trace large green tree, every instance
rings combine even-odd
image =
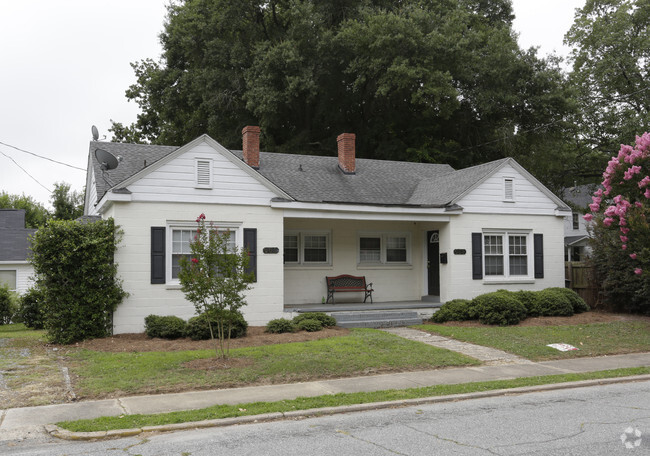
[[[72,190],[70,185],[64,182],[54,183],[54,189],[50,198],[54,209],[54,211],[52,215],[55,220],[73,220],[83,215],[84,193]]]
[[[648,82],[650,74],[650,0],[587,0],[585,6],[577,11],[574,23],[566,37],[566,43],[574,47],[572,55],[573,70],[570,79],[579,92],[580,112],[580,135],[590,147],[608,157],[615,155],[622,143],[627,143],[637,132],[646,130],[650,120],[650,86]]]
[[[3,191],[0,194],[0,209],[25,209],[25,222],[26,228],[38,228],[44,225],[50,216],[49,211],[41,204],[35,201],[31,196],[10,194]]]
[[[188,0],[171,5],[161,40],[164,52],[160,62],[147,59],[133,65],[138,81],[128,89],[126,97],[137,102],[142,111],[133,125],[113,124],[114,140],[181,145],[206,132],[231,149],[241,146],[241,128],[248,123],[262,126],[264,148],[275,151],[309,153],[335,153],[335,137],[342,132],[356,132],[358,155],[362,157],[450,163],[454,166],[466,166],[509,155],[517,157],[553,187],[561,184],[579,148],[567,139],[576,133],[570,120],[575,111],[574,97],[555,59],[540,59],[533,50],[520,50],[512,26],[513,15],[510,0],[245,0],[238,2],[223,0]]]

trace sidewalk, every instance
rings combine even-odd
[[[633,354],[537,362],[513,363],[399,373],[289,384],[262,386],[158,395],[136,396],[113,399],[34,407],[17,408],[0,411],[0,440],[24,439],[37,434],[44,434],[43,425],[55,423],[59,421],[83,419],[131,414],[150,414],[202,408],[220,404],[234,404],[259,401],[274,401],[339,393],[367,392],[391,389],[402,389],[447,384],[458,384],[472,382],[510,379],[567,373],[580,373],[630,367],[650,366],[650,353]]]

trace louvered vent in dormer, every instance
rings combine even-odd
[[[208,159],[196,159],[195,165],[196,167],[196,188],[212,188],[212,160]]]
[[[504,181],[504,201],[510,202],[514,202],[515,198],[514,191],[514,179],[512,178],[505,178]]]

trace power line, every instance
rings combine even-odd
[[[72,165],[43,156],[37,154],[17,147],[0,141],[0,144],[12,148],[21,152],[29,154],[45,160],[46,160],[62,165],[75,169],[83,171],[86,171],[86,169],[82,168]]]
[[[478,148],[486,145],[491,144],[496,142],[505,141],[512,139],[512,135],[507,137],[500,138],[486,142],[473,146],[468,147],[457,151],[458,153]],[[516,133],[517,135],[521,135],[535,131],[555,124],[564,120],[559,119],[552,122],[546,124],[540,125],[534,128],[528,130],[522,131]]]
[[[28,172],[21,166],[11,157],[6,154],[0,150],[0,154],[1,154],[9,159],[17,166],[26,174],[38,184],[51,194],[53,192],[52,191],[46,187],[33,176]]]

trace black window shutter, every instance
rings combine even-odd
[[[475,280],[483,278],[482,269],[482,233],[472,233],[472,278]]]
[[[166,276],[165,265],[165,237],[166,227],[151,227],[151,284],[164,284]]]
[[[253,273],[254,278],[253,281],[256,282],[257,280],[257,229],[253,228],[244,228],[244,248],[248,250],[249,254],[249,263],[248,267],[245,272],[248,273]]]
[[[543,243],[543,234],[534,234],[534,278],[544,278],[544,266]]]

